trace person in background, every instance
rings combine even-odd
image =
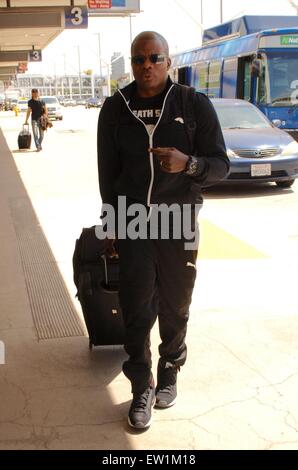
[[[26,116],[25,124],[28,124],[28,120],[31,113],[31,121],[33,134],[36,147],[37,151],[38,152],[42,150],[42,146],[41,146],[44,136],[44,131],[41,126],[40,121],[41,116],[48,113],[46,105],[44,101],[40,100],[39,95],[38,89],[33,88],[31,92],[33,97],[28,101],[28,108]]]

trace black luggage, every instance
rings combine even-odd
[[[122,314],[118,297],[119,275],[119,259],[106,257],[104,250],[104,241],[98,239],[95,234],[95,226],[88,228],[84,228],[80,237],[76,242],[73,258],[74,280],[77,290],[77,296],[80,301],[89,336],[89,347],[100,345],[122,345],[124,342],[124,328]]]
[[[31,145],[31,134],[29,130],[29,124],[24,124],[21,132],[19,133],[18,138],[18,145],[19,149],[30,149]]]

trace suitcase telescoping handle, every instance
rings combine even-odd
[[[108,279],[107,264],[106,255],[102,255],[102,258],[104,263],[104,267],[105,281],[106,286],[108,283]]]
[[[112,291],[115,290],[111,286],[109,282],[108,269],[107,257],[105,254],[100,257],[102,258],[104,265],[104,274],[105,280],[104,278],[104,283],[107,288]]]

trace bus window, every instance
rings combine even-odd
[[[222,92],[222,98],[236,98],[237,94],[237,86],[239,81],[238,76],[238,58],[226,58],[223,63],[223,69]]]
[[[203,93],[208,94],[208,72],[209,64],[207,63],[203,63],[198,65],[199,69],[198,71],[199,73],[199,91]]]
[[[212,98],[215,98],[220,97],[220,82],[221,68],[222,62],[220,61],[216,61],[218,62],[213,62],[209,64],[208,86],[208,96]]]
[[[178,83],[181,84],[185,85],[189,85],[188,80],[189,71],[189,67],[183,67],[178,69]]]
[[[191,78],[190,85],[196,89],[198,91],[199,73],[198,65],[193,65],[191,68]]]
[[[192,76],[191,85],[198,91],[203,93],[208,94],[208,62],[204,62],[206,63],[199,63],[192,67]]]
[[[268,102],[267,86],[266,79],[266,66],[262,61],[261,72],[258,84],[258,98],[257,102],[263,104]]]
[[[243,94],[243,99],[249,101],[251,100],[251,61],[245,61],[244,66],[244,75]]]
[[[253,58],[252,56],[246,56],[248,57],[243,57],[239,59],[238,69],[237,92],[237,98],[243,99],[251,102],[251,66]]]

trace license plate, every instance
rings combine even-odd
[[[252,177],[263,176],[270,176],[271,174],[271,164],[252,164],[251,167],[251,175]]]

